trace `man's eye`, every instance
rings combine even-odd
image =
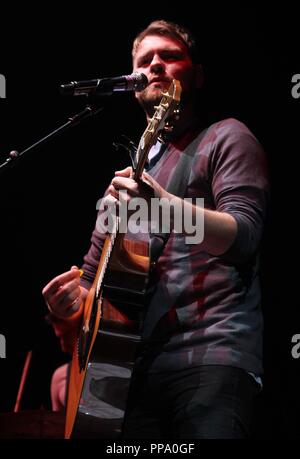
[[[169,54],[166,54],[165,56],[165,60],[178,60],[182,59],[182,55],[179,53],[173,53]]]
[[[149,65],[150,61],[149,59],[144,59],[139,62],[138,63],[138,67],[141,67]]]

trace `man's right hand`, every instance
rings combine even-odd
[[[87,294],[87,290],[80,286],[80,271],[77,266],[72,266],[71,270],[64,273],[56,277],[45,286],[42,293],[49,309],[51,313],[57,317],[62,319],[70,317],[79,310],[82,303],[85,299]]]

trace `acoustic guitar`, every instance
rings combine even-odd
[[[95,278],[84,305],[83,317],[70,368],[66,419],[65,438],[118,438],[121,432],[127,399],[129,386],[137,348],[139,343],[150,267],[149,242],[128,240],[119,230],[121,217],[114,218],[114,227],[105,240]],[[141,179],[150,148],[169,125],[171,118],[175,116],[180,99],[181,87],[177,80],[173,80],[167,91],[162,93],[162,98],[140,140],[133,165],[133,179],[137,181]]]

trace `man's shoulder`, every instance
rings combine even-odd
[[[216,121],[211,124],[207,123],[206,126],[202,125],[197,126],[197,129],[194,135],[194,139],[198,144],[198,150],[205,154],[206,156],[215,152],[219,152],[228,147],[239,145],[247,146],[252,145],[258,145],[259,141],[246,125],[246,124],[235,118],[231,117]]]
[[[237,133],[241,133],[249,134],[253,137],[253,133],[250,130],[246,125],[246,124],[239,120],[233,117],[229,118],[223,119],[212,124],[208,129],[214,131],[220,135],[223,134]]]

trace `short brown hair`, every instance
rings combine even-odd
[[[146,28],[137,35],[133,43],[132,53],[133,59],[141,42],[146,36],[151,35],[155,35],[168,36],[183,44],[187,49],[190,56],[193,62],[197,62],[199,58],[198,53],[196,42],[191,32],[185,27],[170,21],[160,20],[155,20],[149,24]]]

